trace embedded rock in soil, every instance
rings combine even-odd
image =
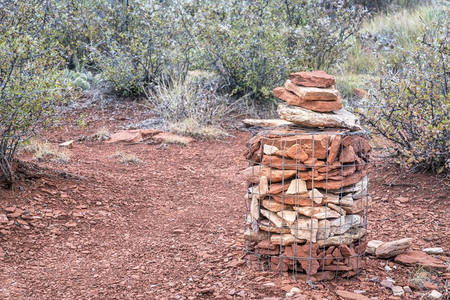
[[[327,88],[307,87],[303,87],[295,84],[290,80],[285,81],[285,89],[293,93],[301,99],[300,100],[313,102],[322,101],[332,102],[340,99],[340,94],[338,90],[333,88]]]
[[[117,143],[121,142],[130,143],[137,143],[143,141],[144,139],[155,135],[160,133],[162,132],[158,130],[146,129],[137,129],[133,130],[128,130],[120,131],[112,135],[108,141],[105,142],[108,143]]]
[[[284,101],[288,104],[293,106],[300,107],[316,112],[321,113],[336,111],[340,110],[342,107],[342,103],[340,97],[336,100],[332,101],[309,101],[301,98],[294,93],[289,91],[286,88],[278,87],[273,90],[274,95],[278,98]]]
[[[291,81],[295,84],[304,86],[317,87],[321,87],[325,88],[334,85],[336,82],[334,76],[330,75],[323,71],[314,71],[310,72],[293,72],[288,76]]]
[[[196,140],[190,137],[182,136],[170,133],[163,132],[153,136],[153,139],[158,142],[165,143],[172,143],[185,145],[191,143],[195,141]]]
[[[392,290],[393,295],[399,297],[403,296],[404,292],[403,288],[400,286],[394,286],[393,285]]]
[[[308,127],[333,128],[345,128],[354,131],[358,131],[362,130],[359,120],[356,116],[344,109],[333,112],[325,113],[320,113],[300,107],[290,106],[291,105],[280,104],[278,107],[278,112],[281,118],[299,125]]]
[[[336,290],[336,294],[341,297],[345,299],[352,300],[370,300],[368,297],[363,295],[350,292],[342,290]]]
[[[386,242],[378,246],[375,251],[375,256],[379,258],[390,258],[398,255],[405,252],[411,245],[413,240],[412,238],[403,238],[405,239],[395,240],[397,241]]]
[[[441,260],[435,258],[421,251],[409,251],[396,256],[394,260],[399,263],[409,266],[421,266],[431,268],[433,269],[446,270],[448,266],[444,265]]]
[[[426,248],[422,250],[424,252],[428,254],[432,254],[436,255],[443,254],[444,252],[443,248],[437,247],[439,248]]]

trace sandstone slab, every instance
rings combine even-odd
[[[268,127],[277,127],[293,125],[293,123],[291,122],[280,119],[245,119],[241,121],[246,125],[249,126]]]
[[[413,240],[412,238],[406,238],[402,239],[389,242],[384,243],[378,246],[375,251],[375,255],[380,258],[390,258],[398,255],[402,253],[406,252],[407,249],[410,248]]]
[[[289,234],[283,234],[277,235],[275,234],[270,237],[270,239],[271,243],[276,245],[287,246],[293,244],[296,240],[296,239],[293,235]]]
[[[317,219],[312,218],[307,218],[300,216],[299,216],[295,223],[290,226],[291,234],[295,236],[297,239],[308,240],[309,240],[314,243],[316,242],[317,234],[319,228],[318,221]]]
[[[280,104],[278,107],[278,112],[281,118],[290,122],[307,127],[332,128],[345,128],[354,131],[358,131],[362,130],[359,120],[356,116],[344,109],[341,109],[337,111],[326,113],[320,113],[300,107],[297,107],[289,105]]]
[[[288,189],[286,192],[286,194],[291,195],[299,194],[303,194],[308,193],[308,188],[307,190],[306,182],[300,179],[295,179],[291,181]]]
[[[291,232],[289,228],[287,227],[278,227],[274,224],[268,220],[261,220],[259,224],[259,229],[266,232],[281,233],[289,233]]]
[[[153,130],[149,129],[145,130],[139,129],[135,129],[137,130],[128,130],[120,131],[112,135],[111,138],[105,143],[118,143],[122,142],[127,143],[136,143],[140,142],[149,137],[151,137],[160,133],[162,132],[158,130]]]
[[[378,240],[372,240],[368,242],[367,245],[366,253],[370,254],[371,255],[375,255],[375,250],[385,242]]]
[[[277,215],[281,218],[289,225],[295,224],[294,223],[297,217],[297,212],[293,211],[288,211],[285,210],[277,212]]]
[[[330,86],[335,85],[336,81],[334,76],[330,75],[323,71],[313,71],[311,72],[296,72],[289,74],[288,78],[295,84],[304,86],[317,87],[323,87],[325,88]]]
[[[409,266],[421,266],[434,269],[445,270],[449,267],[446,265],[444,265],[442,261],[431,256],[421,251],[409,251],[396,256],[394,260],[399,263]]]
[[[343,290],[336,290],[336,294],[344,299],[353,300],[370,300],[370,298],[361,294],[358,294]]]
[[[342,109],[342,103],[340,97],[333,101],[309,101],[301,98],[294,93],[284,88],[278,87],[273,90],[274,95],[278,98],[284,101],[288,104],[293,106],[300,107],[313,111],[321,113],[328,112],[337,111]]]
[[[296,175],[297,172],[294,170],[276,170],[266,166],[251,166],[244,170],[242,173],[247,182],[258,183],[261,176],[266,176],[270,182],[279,182],[284,179],[288,179]]]
[[[176,134],[164,132],[156,134],[152,137],[155,141],[163,143],[179,144],[186,145],[195,141],[196,140],[190,137],[182,136]]]
[[[325,88],[309,87],[305,87],[294,84],[290,79],[285,82],[285,89],[293,93],[298,96],[301,100],[308,101],[334,101],[340,99],[340,94],[338,90],[333,88]]]
[[[342,244],[350,245],[352,243],[361,239],[365,235],[366,231],[364,228],[352,228],[352,229],[342,235],[340,235],[332,236],[324,240],[321,240],[317,241],[318,246],[322,247],[325,246],[325,247],[332,246],[338,246]]]
[[[335,211],[323,206],[318,206],[320,207],[294,207],[294,210],[301,214],[305,216],[312,217],[318,219],[324,219],[337,218],[341,217],[341,215]]]
[[[274,212],[278,212],[282,210],[283,209],[283,205],[280,203],[276,201],[266,200],[262,200],[262,206],[268,210]]]

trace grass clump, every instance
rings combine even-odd
[[[158,84],[154,90],[149,90],[147,94],[149,103],[160,116],[165,126],[173,132],[179,134],[193,136],[197,138],[214,138],[222,136],[225,134],[220,125],[221,121],[235,109],[236,105],[239,101],[232,102],[228,96],[222,94],[220,90],[222,82],[220,78],[211,73],[201,72],[189,72],[187,76],[176,74],[167,77]]]
[[[23,150],[26,152],[34,154],[34,159],[38,161],[48,161],[65,164],[69,163],[70,159],[70,155],[68,151],[59,149],[58,147],[47,142],[43,142],[35,140],[31,140],[30,142],[24,145]]]
[[[100,141],[104,141],[109,139],[111,135],[109,131],[106,127],[101,127],[93,136],[96,140]]]
[[[120,151],[116,151],[113,156],[119,160],[119,162],[128,165],[133,164],[140,165],[144,163],[137,155],[133,154],[126,154]]]

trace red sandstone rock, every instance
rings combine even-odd
[[[361,178],[367,174],[367,167],[362,170],[346,177],[345,177],[341,180],[332,180],[314,181],[314,187],[316,188],[331,189],[339,189],[342,187],[353,185],[361,180]],[[307,181],[307,185],[308,189],[312,189],[312,181]]]
[[[293,159],[300,160],[298,161],[303,162],[307,160],[308,158],[308,154],[303,150],[302,150],[300,145],[293,145],[293,146],[286,150],[285,153],[287,156]]]
[[[357,157],[357,156],[354,150],[353,146],[349,145],[349,146],[343,148],[343,150],[340,156],[340,161],[343,163],[350,163],[356,161]]]
[[[370,300],[368,297],[361,294],[358,294],[342,290],[336,290],[336,294],[341,297],[345,299],[352,300]]]
[[[333,140],[331,144],[328,156],[328,165],[332,164],[335,160],[341,147],[341,143],[342,139],[341,135],[336,135]]]
[[[442,270],[446,270],[448,266],[444,265],[441,260],[435,258],[421,251],[410,251],[396,256],[394,260],[399,263],[410,266],[422,266]]]
[[[311,101],[305,100],[301,98],[297,95],[281,87],[278,87],[273,90],[274,95],[278,98],[286,102],[291,105],[301,107],[312,111],[321,112],[328,112],[337,111],[342,108],[342,102],[340,96],[334,101]]]
[[[298,85],[314,87],[330,87],[336,83],[334,76],[330,75],[323,71],[315,71],[311,72],[297,72],[289,74],[289,79],[294,83]]]
[[[283,135],[286,134],[291,134],[296,132],[282,131],[277,131],[272,135],[268,135],[267,138],[262,139],[262,144],[267,144],[276,147],[282,151],[285,150],[285,153],[290,150],[291,155],[299,151],[298,147],[311,158],[313,157],[313,147],[314,149],[314,158],[321,159],[325,159],[330,142],[331,142],[330,135],[324,134],[318,134],[312,135],[308,134],[290,135]],[[289,149],[294,146],[297,148]]]
[[[260,181],[260,176],[266,176],[270,182],[279,182],[285,179],[285,180],[295,176],[297,172],[294,170],[280,170],[272,169],[268,167],[264,166],[254,166],[248,168],[243,171],[243,176],[248,182],[257,183]]]
[[[149,130],[136,129],[138,130],[128,130],[120,131],[112,135],[111,138],[105,143],[117,143],[121,142],[130,143],[137,143],[142,141],[146,138],[161,133],[161,131],[148,129]]]
[[[326,88],[308,87],[304,87],[294,84],[291,80],[287,80],[284,87],[289,91],[297,95],[301,99],[307,101],[334,101],[340,99],[340,95],[339,91],[333,88]]]

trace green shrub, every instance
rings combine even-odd
[[[209,68],[224,78],[231,88],[234,94],[243,94],[252,93],[255,98],[270,96],[273,88],[282,83],[288,72],[311,69],[323,69],[328,70],[345,57],[347,46],[346,42],[358,29],[365,15],[363,7],[350,5],[350,1],[339,0],[331,1],[268,1],[264,0],[248,1],[233,1],[216,1],[212,3],[193,4],[184,6],[179,14],[194,41],[199,53],[208,64]]]
[[[44,0],[31,0],[29,1],[9,1],[0,5],[0,14],[1,18],[0,27],[0,152],[0,179],[10,185],[13,179],[12,168],[12,161],[20,142],[32,135],[35,129],[49,124],[54,113],[54,106],[64,100],[63,95],[66,91],[66,85],[61,80],[60,72],[55,69],[60,62],[58,43],[54,43],[47,31],[52,18],[48,18],[49,2]]]
[[[374,98],[369,105],[368,109],[362,112],[366,117],[365,121],[371,126],[373,130],[391,141],[398,156],[398,163],[411,168],[432,170],[438,173],[448,172],[450,168],[449,150],[450,146],[450,107],[448,86],[449,76],[448,70],[449,56],[448,18],[444,14],[442,18],[437,18],[432,26],[428,27],[423,36],[417,42],[414,50],[403,49],[399,50],[405,61],[401,69],[394,69],[388,64],[383,64],[379,75],[380,80],[373,83],[373,89],[372,94]]]
[[[221,120],[233,111],[238,101],[231,102],[230,98],[221,94],[219,90],[222,82],[218,76],[209,73],[189,72],[186,76],[179,74],[173,74],[161,80],[154,90],[148,89],[148,100],[151,105],[163,120],[165,126],[172,131],[178,133],[202,138],[209,138],[219,136],[225,134],[219,128]]]

